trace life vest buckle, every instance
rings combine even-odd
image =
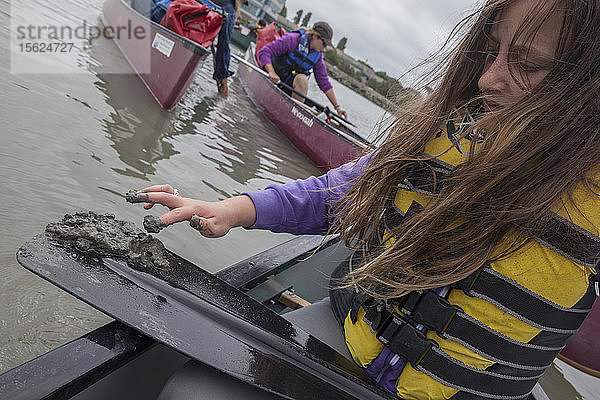
[[[402,301],[398,303],[399,308],[401,312],[407,315],[412,315],[414,311],[420,302],[424,291],[418,290],[419,291],[414,291],[405,296],[403,296]]]
[[[435,341],[426,338],[425,334],[405,320],[396,315],[391,315],[383,324],[377,335],[378,340],[380,341],[394,353],[398,355],[415,367],[419,364],[431,349],[433,347],[440,347]]]
[[[363,307],[365,311],[365,315],[363,319],[370,327],[372,332],[378,332],[384,324],[388,322],[388,319],[393,315],[386,310],[385,304],[378,302],[373,299],[369,299],[373,301],[368,301],[363,304]]]
[[[366,312],[374,303],[376,301],[365,294],[355,293],[355,295],[353,296],[349,314],[353,324],[356,324],[358,317],[358,313],[361,306]]]
[[[463,311],[461,307],[451,304],[447,299],[442,297],[431,291],[425,291],[422,295],[420,300],[410,316],[414,320],[432,330],[436,331],[439,335],[443,335],[458,312],[462,312]]]

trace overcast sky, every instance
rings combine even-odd
[[[286,0],[288,19],[293,19],[299,9],[305,10],[303,16],[308,12],[313,12],[309,24],[322,20],[329,22],[334,30],[333,43],[335,47],[342,37],[348,37],[348,42],[345,52],[354,58],[366,61],[376,70],[383,70],[391,76],[398,77],[439,47],[454,25],[482,2],[481,0],[323,0],[316,1],[297,0]]]

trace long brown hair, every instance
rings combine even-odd
[[[590,171],[600,165],[600,0],[540,0],[534,12],[527,16],[512,41],[509,52],[513,52],[516,43],[530,43],[536,31],[553,12],[564,13],[563,23],[552,69],[540,84],[526,91],[525,97],[516,104],[493,113],[486,113],[477,121],[472,132],[476,139],[484,139],[482,146],[446,180],[434,202],[416,216],[393,229],[396,240],[389,248],[378,244],[377,234],[383,210],[390,205],[405,171],[420,158],[418,154],[456,105],[476,105],[482,103],[477,83],[483,72],[489,28],[503,11],[518,0],[489,1],[480,11],[466,18],[461,26],[472,25],[463,38],[453,49],[432,92],[398,113],[383,144],[373,156],[367,168],[335,210],[338,228],[348,246],[370,246],[371,257],[349,275],[347,284],[352,283],[378,298],[393,298],[415,290],[442,286],[464,278],[486,263],[506,256],[543,229],[549,218],[551,207],[559,204],[577,183],[585,182],[589,189],[598,192],[598,183],[590,179]]]

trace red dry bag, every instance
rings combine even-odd
[[[208,47],[212,44],[220,29],[222,24],[223,16],[216,12],[208,9],[206,5],[193,0],[174,0],[169,6],[165,15],[161,21],[161,25],[177,33],[198,43],[204,47]]]
[[[261,63],[258,59],[258,53],[261,48],[284,35],[286,32],[284,28],[280,27],[274,22],[269,25],[257,31],[256,52],[256,58],[259,64]]]

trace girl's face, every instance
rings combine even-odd
[[[527,16],[531,11],[536,12],[541,6],[539,1],[529,0],[520,0],[506,9],[499,15],[491,28],[487,45],[487,56],[484,67],[483,73],[478,82],[478,86],[484,96],[484,106],[486,111],[494,111],[511,105],[522,99],[525,95],[527,90],[533,88],[543,80],[552,68],[555,53],[562,24],[562,14],[558,11],[552,11],[550,16],[537,31],[532,41],[527,38],[516,42],[514,48],[514,54],[508,54],[509,46],[517,30]],[[511,74],[509,64],[515,76],[513,80]]]

